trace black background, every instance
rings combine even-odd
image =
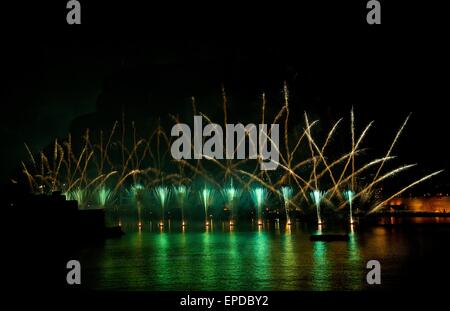
[[[103,2],[81,1],[82,25],[67,25],[65,1],[51,2],[35,1],[30,3],[8,4],[2,7],[2,86],[1,99],[3,111],[0,128],[5,148],[1,158],[2,182],[14,176],[14,169],[27,155],[22,143],[27,142],[35,152],[52,143],[54,137],[64,137],[76,127],[90,127],[98,119],[100,98],[108,95],[108,81],[118,84],[122,81],[143,83],[140,92],[155,81],[149,92],[155,93],[154,100],[141,101],[130,99],[126,104],[131,115],[149,113],[164,115],[184,110],[179,103],[189,97],[205,95],[220,100],[220,84],[224,84],[231,99],[230,109],[242,118],[242,111],[249,116],[255,113],[255,102],[264,90],[277,106],[281,100],[282,83],[286,80],[296,96],[290,107],[298,117],[305,110],[328,126],[342,116],[348,121],[350,108],[355,106],[357,135],[371,119],[376,121],[367,142],[370,148],[383,154],[408,112],[414,113],[394,153],[405,163],[420,163],[413,176],[421,176],[436,170],[449,168],[448,137],[447,89],[449,65],[445,26],[445,8],[429,3],[382,1],[382,25],[367,25],[366,20],[366,1],[309,1],[298,3],[249,4],[226,2],[200,4],[178,3]],[[420,191],[448,191],[449,175],[445,172]],[[117,116],[118,106],[106,101],[111,121]],[[203,100],[203,107],[217,104]],[[170,94],[181,94],[172,98]]]
[[[409,125],[396,151],[405,162],[420,163],[420,172],[425,173],[440,169],[448,170],[426,186],[433,191],[435,185],[448,188],[450,167],[448,145],[449,118],[448,111],[449,53],[446,9],[438,2],[382,1],[382,25],[366,25],[366,1],[318,1],[251,3],[221,1],[196,4],[188,2],[146,3],[129,1],[105,2],[82,1],[82,25],[66,25],[66,1],[35,1],[1,4],[2,78],[0,130],[3,143],[1,163],[2,182],[7,181],[19,161],[26,156],[23,146],[24,140],[37,149],[45,147],[55,137],[67,135],[75,120],[94,113],[98,105],[98,95],[105,91],[105,81],[123,68],[157,70],[173,69],[178,73],[189,67],[189,73],[200,71],[198,84],[192,81],[192,86],[202,92],[206,81],[218,89],[223,81],[229,93],[243,99],[265,90],[279,96],[283,80],[288,80],[300,94],[293,105],[296,112],[310,111],[330,121],[342,116],[348,118],[350,107],[355,106],[359,132],[369,120],[375,119],[374,147],[387,147],[384,137],[392,138],[408,113],[413,112]],[[394,294],[376,292],[368,294],[312,294],[277,294],[279,305],[332,307],[335,303],[352,308],[363,307],[369,304],[381,309]],[[146,301],[153,307],[158,297],[140,293],[127,295],[131,300]],[[161,89],[182,93],[182,83],[168,80],[162,84]],[[180,293],[168,294],[158,302],[174,303]],[[398,300],[394,304],[413,304],[412,299]],[[150,108],[162,109],[157,102],[149,102]],[[83,297],[92,298],[91,294],[74,291]],[[113,298],[105,294],[102,300],[113,302]],[[68,301],[75,299],[70,294],[64,297]],[[204,78],[203,73],[212,73],[211,78]],[[129,109],[140,110],[138,104]],[[146,73],[139,71],[138,78]]]
[[[121,73],[135,75],[141,80],[155,72],[174,71],[176,78],[166,75],[155,88],[164,93],[184,93],[185,97],[204,92],[220,95],[220,84],[224,83],[230,96],[255,99],[264,91],[272,94],[275,100],[280,93],[283,81],[287,80],[298,97],[292,104],[299,113],[307,111],[322,118],[327,125],[341,117],[348,118],[350,107],[355,106],[358,133],[371,120],[376,120],[371,147],[384,151],[409,111],[413,115],[396,152],[405,162],[421,164],[420,169],[423,173],[449,168],[449,154],[445,149],[447,142],[447,74],[449,67],[444,8],[427,3],[382,1],[382,25],[367,25],[365,1],[346,1],[251,4],[224,2],[204,4],[153,3],[145,5],[139,2],[102,2],[82,1],[82,25],[66,25],[66,1],[51,2],[36,1],[29,3],[2,6],[3,77],[1,133],[7,150],[2,153],[2,181],[8,180],[15,162],[27,157],[22,142],[27,142],[35,150],[42,149],[56,137],[64,137],[71,129],[71,122],[78,117],[94,112],[108,79],[122,79]],[[163,114],[178,109],[175,98],[167,111],[160,111],[161,102],[155,101],[128,103],[136,112],[144,108]],[[439,185],[448,183],[448,174],[443,173]],[[237,99],[234,106],[244,106]]]

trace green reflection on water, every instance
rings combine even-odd
[[[152,228],[147,221],[139,232],[135,221],[125,236],[120,239],[107,240],[104,244],[85,251],[82,260],[86,287],[94,289],[167,290],[310,290],[361,289],[365,288],[365,263],[372,258],[391,258],[391,266],[395,267],[399,255],[408,254],[409,245],[404,240],[410,236],[396,234],[383,228],[376,228],[363,232],[358,228],[351,232],[349,242],[311,242],[309,238],[312,231],[301,225],[286,227],[285,224],[260,227],[230,228],[217,222],[215,228],[205,232],[204,222],[195,228],[191,225],[184,231],[175,223],[170,233],[168,225],[161,231],[157,223]],[[389,238],[395,242],[395,248],[387,248]]]
[[[327,255],[327,248],[328,246],[326,242],[318,241],[313,243],[313,267],[311,276],[312,278],[312,282],[313,290],[328,290],[330,286],[330,276],[328,260]]]
[[[270,247],[271,246],[268,242],[268,232],[259,230],[253,235],[252,244],[253,248],[250,254],[250,257],[253,258],[254,264],[252,267],[252,273],[254,282],[259,282],[264,289],[270,285],[268,283],[270,279],[269,265],[271,252]]]
[[[215,245],[217,242],[217,240],[210,236],[214,233],[207,231],[202,234],[202,244],[203,252],[199,256],[199,262],[201,278],[202,278],[205,286],[211,289],[214,285],[213,283],[216,278],[216,271],[218,263],[215,259],[215,255],[217,255],[214,250],[216,249]]]
[[[223,290],[227,290],[232,289],[232,284],[235,279],[239,280],[240,276],[245,271],[241,262],[241,257],[239,251],[238,238],[236,233],[233,229],[229,231],[228,240],[229,258],[228,262],[229,266],[224,272],[227,276],[227,282],[224,283],[226,284],[223,288]]]
[[[280,270],[276,272],[281,274],[283,280],[286,280],[280,284],[280,289],[286,289],[295,288],[296,280],[296,276],[295,276],[297,264],[297,257],[295,253],[294,244],[296,242],[295,237],[292,233],[292,227],[287,225],[286,226],[284,232],[281,236],[282,240],[282,250],[279,255],[281,258]]]
[[[346,268],[345,272],[347,289],[356,290],[361,289],[364,283],[365,277],[365,270],[364,263],[361,258],[360,248],[358,242],[358,237],[354,230],[354,226],[351,226],[351,230],[349,234],[349,240],[347,244],[347,249],[348,259],[346,262]]]
[[[358,245],[357,241],[357,237],[352,226],[351,231],[349,234],[348,249],[348,257],[351,262],[356,262],[360,260],[360,254]]]
[[[154,239],[153,239],[156,256],[149,257],[149,262],[153,263],[152,273],[154,273],[158,284],[164,284],[165,279],[171,276],[172,271],[172,267],[169,262],[169,244],[170,246],[169,237],[169,233],[161,232],[160,234],[156,235]]]

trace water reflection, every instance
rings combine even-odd
[[[356,234],[354,229],[354,225],[351,225],[351,229],[349,233],[349,240],[347,244],[348,248],[348,257],[351,262],[355,262],[359,260],[360,259],[359,255],[359,249],[357,241],[357,234]]]
[[[171,232],[166,228],[160,232],[157,224],[144,223],[140,231],[135,224],[129,224],[122,219],[122,225],[127,234],[120,239],[107,240],[104,245],[82,252],[83,268],[90,272],[86,280],[87,287],[95,289],[168,290],[314,290],[365,289],[365,263],[371,259],[382,259],[384,263],[384,284],[391,284],[390,280],[396,280],[396,271],[401,271],[404,264],[413,255],[419,252],[417,236],[396,227],[372,227],[364,229],[353,226],[342,230],[349,230],[349,242],[310,242],[309,235],[318,231],[317,225],[309,227],[303,223],[296,222],[289,226],[282,222],[263,227],[250,224],[246,227],[217,223],[215,227],[205,228],[204,223],[191,223],[186,227],[173,223]],[[321,227],[325,233],[332,229],[326,227]],[[420,243],[427,244],[421,238]]]
[[[280,267],[276,273],[279,273],[282,279],[286,280],[285,283],[281,284],[280,289],[289,289],[295,287],[296,280],[291,275],[296,273],[296,267],[298,267],[298,259],[297,254],[295,251],[295,237],[292,233],[292,226],[286,224],[284,234],[280,236],[281,240],[281,248],[279,254],[281,258]]]
[[[211,283],[215,281],[217,277],[216,275],[217,269],[216,265],[220,264],[215,257],[218,254],[215,252],[216,248],[216,244],[215,246],[216,240],[212,238],[212,234],[208,230],[213,230],[211,225],[211,229],[207,229],[207,232],[203,233],[201,236],[202,248],[202,252],[198,254],[199,258],[198,257],[198,262],[201,278],[205,281],[203,281],[206,287],[211,288],[215,285]]]
[[[164,280],[171,277],[173,264],[169,265],[170,264],[169,259],[170,243],[169,234],[164,232],[162,232],[153,239],[155,251],[158,252],[157,256],[153,256],[150,258],[148,258],[148,262],[152,268],[152,273],[154,273],[158,284],[164,284]]]
[[[312,280],[313,290],[329,290],[329,275],[327,253],[327,243],[319,241],[313,244],[313,261]]]

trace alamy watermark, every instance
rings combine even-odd
[[[367,262],[366,267],[368,269],[370,269],[366,276],[366,280],[367,284],[372,285],[380,285],[381,283],[381,265],[379,261],[377,260],[371,260]]]
[[[193,132],[188,124],[180,123],[173,126],[171,130],[171,136],[177,137],[171,146],[171,154],[173,158],[177,160],[186,159],[256,159],[260,160],[260,170],[274,170],[278,167],[279,161],[279,124],[270,124],[270,131],[267,124],[262,124],[256,125],[251,123],[244,126],[242,123],[234,124],[225,124],[225,131],[221,125],[213,123],[208,124],[203,128],[203,116],[194,116],[194,128]]]
[[[66,267],[66,268],[70,270],[68,271],[66,277],[66,281],[68,285],[80,285],[81,283],[81,265],[79,261],[77,260],[71,260],[67,262]]]
[[[67,2],[66,7],[69,11],[68,11],[66,16],[66,20],[69,25],[80,24],[81,24],[81,5],[79,1],[75,0],[71,0]]]

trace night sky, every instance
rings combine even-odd
[[[2,21],[11,27],[2,27],[2,81],[0,127],[2,140],[1,181],[6,183],[22,160],[27,158],[24,142],[37,152],[58,137],[62,138],[84,126],[95,127],[117,119],[123,108],[130,118],[148,114],[155,118],[170,113],[182,113],[190,96],[198,97],[200,109],[214,111],[220,109],[220,88],[223,83],[230,98],[231,116],[242,122],[253,117],[260,92],[266,92],[274,107],[280,107],[283,81],[287,81],[293,95],[292,104],[293,116],[300,118],[305,109],[328,127],[342,116],[348,121],[351,106],[355,109],[358,134],[370,120],[376,120],[367,145],[383,154],[409,111],[414,113],[394,153],[405,163],[419,163],[418,176],[440,169],[448,170],[427,186],[449,184],[450,155],[448,122],[449,49],[443,30],[433,23],[409,23],[406,17],[396,20],[394,14],[402,10],[395,8],[383,15],[385,23],[376,29],[364,24],[364,8],[342,9],[341,18],[331,12],[325,15],[308,7],[315,15],[314,23],[305,22],[306,10],[295,13],[286,8],[274,10],[267,8],[255,11],[245,9],[232,17],[225,11],[205,13],[201,16],[177,13],[159,15],[152,12],[146,23],[138,24],[131,11],[125,10],[123,19],[113,19],[122,9],[115,8],[110,15],[101,15],[99,7],[93,8],[84,15],[86,22],[76,30],[64,24],[64,7],[48,11],[49,15],[34,27],[37,17],[28,20],[28,24],[20,24],[19,14],[12,8],[10,20]]]

